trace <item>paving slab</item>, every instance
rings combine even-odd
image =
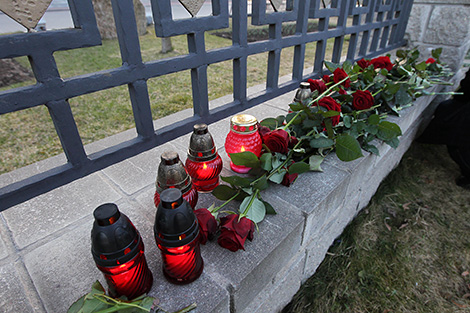
[[[255,233],[253,242],[245,242],[245,251],[232,252],[217,245],[215,241],[207,243],[201,250],[206,263],[205,271],[213,277],[220,277],[219,282],[230,291],[233,301],[233,311],[238,312],[243,310],[256,298],[258,293],[264,288],[289,261],[291,256],[297,252],[300,247],[301,236],[303,229],[303,218],[300,212],[281,206],[277,203],[271,203],[279,214],[267,216],[263,222],[259,224],[259,232]],[[210,195],[204,194],[200,199],[200,205],[205,208],[215,200]],[[223,209],[236,210],[236,204],[231,203]]]
[[[28,299],[23,288],[20,277],[15,267],[15,263],[8,263],[10,264],[0,265],[0,311],[7,313],[18,313],[39,312],[41,308],[33,308]]]
[[[103,275],[96,267],[91,252],[91,242],[90,235],[94,220],[92,214],[94,207],[83,219],[68,227],[68,231],[61,236],[31,251],[25,253],[24,258],[25,265],[38,292],[48,312],[66,312],[69,306],[79,298],[90,291],[92,283],[98,280],[107,288]],[[128,216],[142,235],[146,250],[146,256],[149,261],[149,247],[152,247],[153,235],[152,223],[140,212],[140,207],[121,200],[116,202],[121,212]]]
[[[122,196],[102,178],[99,173],[95,173],[46,193],[32,199],[10,208],[2,213],[6,221],[8,227],[11,231],[14,242],[20,249],[39,240],[76,221],[91,213],[96,206],[102,203],[118,201]]]
[[[127,195],[131,195],[143,188],[155,183],[158,167],[160,163],[162,153],[166,151],[174,151],[178,153],[183,163],[186,157],[186,152],[173,144],[167,143],[125,160],[102,170],[103,173],[108,177]]]
[[[282,270],[278,272],[274,278],[265,287],[259,294],[255,301],[252,302],[242,313],[255,313],[280,312],[291,300],[301,286],[301,283],[306,256],[305,250],[300,250]]]

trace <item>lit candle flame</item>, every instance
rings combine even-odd
[[[244,146],[241,147],[241,152],[244,152],[245,150]]]
[[[203,168],[204,170],[208,168],[207,167],[206,163],[203,163]]]

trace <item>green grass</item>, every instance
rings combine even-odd
[[[16,169],[60,153],[62,149],[46,107],[42,106],[0,116],[0,143],[2,151],[0,162],[0,174]],[[83,143],[87,144],[134,127],[134,121],[127,86],[117,87],[73,98],[69,100]],[[61,77],[66,78],[118,67],[122,64],[117,40],[104,40],[101,46],[56,52],[54,55]],[[190,70],[147,80],[151,105],[152,119],[157,119],[188,108],[192,108],[192,95]],[[156,37],[153,27],[148,27],[149,33],[139,38],[144,62],[188,54],[186,36],[172,37],[173,52],[161,54],[161,39]],[[209,101],[233,93],[232,61],[226,61],[208,66]],[[268,52],[248,56],[248,87],[263,83],[266,79]],[[294,48],[285,48],[281,54],[280,76],[289,75],[292,71]],[[211,50],[232,45],[231,40],[205,33],[206,49]],[[309,43],[306,49],[305,68],[313,66],[316,43]],[[32,85],[36,81],[29,81],[0,89],[0,91],[18,87]],[[331,56],[333,40],[328,41],[327,56]],[[17,59],[22,65],[29,67],[27,57]]]
[[[444,146],[423,145],[415,143],[405,155],[400,165],[384,181],[370,203],[346,229],[333,245],[315,274],[301,288],[283,312],[367,312],[470,312],[470,191],[457,186],[454,179],[459,176],[458,167],[449,157]]]

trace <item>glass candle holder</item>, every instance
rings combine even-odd
[[[95,221],[91,232],[92,254],[95,262],[98,268],[103,274],[107,282],[109,288],[108,292],[113,297],[125,296],[129,299],[133,299],[145,293],[149,292],[153,283],[153,276],[147,265],[146,259],[144,253],[144,245],[141,237],[139,233],[127,216],[119,212],[118,207],[112,203],[108,203],[102,205],[95,209],[94,214]]]
[[[154,195],[154,203],[157,208],[160,202],[160,195],[165,189],[174,188],[180,189],[183,195],[183,198],[190,204],[193,209],[195,209],[198,199],[198,193],[192,182],[191,178],[187,172],[177,153],[172,151],[165,151],[161,156],[161,161],[158,170],[156,182],[156,191]]]
[[[188,174],[191,176],[193,184],[198,191],[205,192],[209,192],[219,185],[219,176],[223,166],[221,158],[218,153],[211,135],[206,124],[194,124],[193,134],[191,136],[187,159],[185,163]]]
[[[154,227],[154,232],[156,243],[161,252],[163,264],[163,273],[168,281],[175,284],[186,284],[195,280],[201,275],[204,266],[202,257],[200,252],[199,231],[199,227],[196,216],[186,200],[182,198],[181,190],[176,189],[165,189],[161,195],[161,201],[157,209]]]
[[[246,114],[240,114],[231,118],[230,127],[230,131],[226,138],[225,145],[225,149],[230,158],[230,153],[237,153],[247,151],[254,153],[258,157],[260,156],[262,148],[262,143],[261,138],[258,132],[258,122],[254,116]],[[236,165],[231,162],[230,166],[232,170],[238,173],[246,173],[252,168]]]

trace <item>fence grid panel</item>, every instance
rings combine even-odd
[[[370,58],[404,45],[404,34],[413,1],[395,0],[332,0],[328,6],[323,0],[284,0],[284,10],[276,11],[268,0],[251,0],[251,24],[259,26],[268,25],[269,39],[256,42],[248,42],[248,0],[211,0],[212,16],[172,19],[171,0],[151,0],[152,10],[157,37],[187,36],[189,54],[166,59],[143,62],[132,0],[111,0],[123,66],[98,72],[67,78],[61,78],[53,56],[53,52],[101,45],[101,40],[97,26],[91,0],[68,0],[75,28],[50,31],[6,35],[0,36],[0,58],[28,56],[37,82],[33,85],[0,92],[0,115],[43,105],[47,107],[68,162],[52,169],[0,188],[0,211],[162,144],[191,131],[195,123],[211,123],[276,97],[298,87],[301,81],[328,73],[324,65],[328,38],[334,42],[331,61],[338,63],[347,59],[353,61],[363,57]],[[68,99],[127,84],[137,133],[135,138],[87,155],[83,146]],[[147,80],[172,73],[189,70],[191,74],[193,105],[193,116],[154,130]],[[209,108],[207,70],[209,65],[226,61],[233,61],[233,101],[213,109]],[[264,91],[253,96],[247,96],[247,61],[249,56],[268,52],[266,87]],[[231,19],[232,45],[207,51],[204,36],[208,31],[227,28]],[[280,84],[279,77],[282,50],[293,47],[294,53],[291,79]],[[316,42],[313,67],[306,75],[304,69],[307,44]],[[296,22],[295,34],[283,37],[282,26],[289,22]],[[307,24],[311,21],[318,22],[318,31],[309,33]],[[346,36],[349,40],[345,59],[342,54]],[[336,28],[329,28],[331,19],[337,20]]]

